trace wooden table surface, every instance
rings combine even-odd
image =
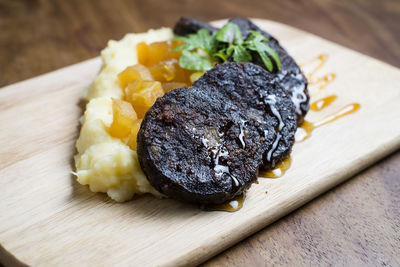
[[[162,26],[172,26],[180,15],[192,16],[205,21],[236,16],[254,17],[278,21],[318,35],[396,66],[400,68],[400,1],[396,0],[310,1],[303,0],[279,1],[249,0],[245,1],[235,0],[204,1],[198,0],[165,1],[161,0],[121,0],[117,1],[97,0],[46,1],[42,0],[0,0],[0,87],[97,56],[109,39],[120,39],[126,32],[138,32]],[[205,263],[204,266],[239,266],[300,265],[395,266],[400,264],[400,152],[398,151],[339,186]]]

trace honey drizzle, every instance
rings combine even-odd
[[[311,136],[311,133],[314,129],[334,121],[342,117],[350,114],[358,110],[361,106],[357,103],[354,103],[347,105],[338,111],[315,123],[304,121],[297,129],[294,141],[299,142],[303,141]],[[317,78],[313,78],[316,72],[324,66],[328,58],[328,54],[321,54],[316,57],[311,59],[307,62],[300,65],[303,69],[304,65],[309,65],[317,62],[317,65],[306,75],[309,85],[315,85],[320,84],[314,92],[317,93],[325,88],[336,78],[336,74],[332,73],[329,73]],[[235,212],[242,208],[244,199],[243,193],[242,195],[238,196],[233,199],[221,204],[212,204],[203,206],[202,209],[209,211],[218,211]],[[288,157],[276,165],[274,169],[265,171],[260,171],[258,176],[261,178],[277,178],[282,176],[290,166],[291,158]],[[313,102],[310,106],[310,109],[314,111],[320,111],[329,105],[337,99],[337,95],[331,95]]]
[[[304,121],[302,125],[300,126],[296,132],[295,138],[296,142],[300,142],[303,141],[309,137],[310,137],[312,131],[316,128],[334,121],[342,117],[352,113],[356,111],[361,107],[358,103],[353,103],[348,105],[347,105],[337,112],[328,116],[320,121],[315,123]]]
[[[315,73],[316,72],[324,66],[328,58],[328,55],[326,54],[321,54],[314,58],[313,58],[302,64],[300,64],[300,67],[303,68],[307,65],[310,65],[314,63],[314,62],[318,62],[318,65],[312,69],[313,70],[306,75],[306,76],[308,80],[311,80],[312,77]]]
[[[336,78],[336,74],[332,73],[329,73],[324,75],[320,77],[314,78],[313,77],[317,71],[321,69],[326,63],[328,58],[328,54],[321,54],[314,58],[313,58],[306,62],[300,65],[303,68],[308,65],[311,65],[317,63],[317,65],[306,75],[309,85],[315,85],[319,84],[321,85],[317,88],[315,93],[319,92],[325,88]]]
[[[244,195],[242,194],[238,196],[237,196],[231,200],[228,200],[227,202],[220,204],[211,204],[205,205],[201,208],[207,211],[219,211],[234,212],[239,210],[242,208],[244,199]]]
[[[264,170],[259,172],[258,176],[262,178],[278,178],[282,176],[290,166],[291,162],[291,158],[289,156],[282,161],[277,164],[274,169],[268,170]]]
[[[325,88],[336,78],[336,74],[332,73],[328,73],[320,77],[318,77],[313,80],[309,80],[309,84],[312,85],[321,84],[316,90],[312,90],[315,91],[312,93],[317,93],[321,91]]]
[[[310,109],[314,111],[319,111],[323,109],[327,106],[331,104],[332,102],[336,100],[337,96],[335,95],[332,95],[325,97],[314,102],[310,105]]]

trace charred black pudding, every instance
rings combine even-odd
[[[278,53],[281,63],[281,69],[273,71],[274,79],[280,83],[284,89],[288,91],[295,106],[298,125],[302,123],[309,109],[309,104],[308,83],[306,78],[301,70],[295,61],[272,35],[262,30],[256,25],[249,20],[244,18],[235,18],[228,21],[237,25],[238,25],[243,35],[244,39],[246,39],[251,31],[255,31],[260,33],[269,39],[268,45]],[[199,29],[204,28],[211,32],[218,30],[218,29],[207,24],[194,19],[183,17],[176,24],[174,28],[174,33],[178,35],[183,35],[192,33],[196,33]],[[257,53],[252,53],[253,58],[252,62],[264,68],[264,64]],[[231,58],[227,60],[233,60]]]
[[[262,163],[262,148],[257,141],[261,138],[255,127],[244,123],[248,118],[240,108],[221,94],[208,91],[201,88],[192,87],[173,90],[157,100],[146,114],[138,135],[138,153],[141,166],[151,184],[160,192],[170,197],[185,201],[205,204],[212,203],[221,203],[241,194],[245,190],[257,179],[258,166]],[[241,142],[247,143],[245,147]]]
[[[194,83],[194,86],[220,92],[236,104],[240,106],[264,138],[260,145],[263,147],[263,160],[262,169],[268,169],[272,168],[280,161],[289,156],[292,147],[294,143],[294,138],[297,127],[295,111],[294,105],[287,93],[280,84],[276,81],[275,76],[259,66],[252,63],[235,63],[232,62],[219,65],[207,72],[200,79]]]
[[[256,180],[259,167],[269,168],[289,154],[292,146],[297,125],[295,112],[293,104],[285,90],[271,78],[272,75],[262,68],[252,63],[224,63],[209,71],[190,88],[182,88],[171,91],[159,98],[146,114],[138,135],[138,155],[141,166],[151,184],[159,191],[165,195],[185,201],[207,204],[224,202],[244,192]]]

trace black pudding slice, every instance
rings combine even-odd
[[[196,87],[202,88],[211,92],[211,94],[221,93],[232,102],[239,106],[246,114],[248,118],[243,125],[254,125],[257,129],[261,138],[261,145],[263,153],[263,162],[260,168],[267,169],[273,168],[280,161],[289,156],[292,147],[294,143],[294,138],[297,128],[297,124],[294,104],[285,90],[274,78],[274,74],[270,73],[259,66],[252,63],[231,63],[220,64],[208,72],[193,84]]]
[[[206,23],[204,23],[194,19],[185,17],[181,17],[176,23],[173,30],[176,35],[184,35],[188,34],[197,33],[197,31],[203,28],[207,29],[209,32],[213,32],[218,29]]]
[[[271,76],[266,70],[252,63],[225,63],[209,71],[190,88],[176,89],[159,98],[146,114],[138,134],[138,153],[140,164],[150,183],[160,192],[170,197],[185,201],[205,204],[214,203],[222,203],[242,193],[249,188],[256,179],[259,166],[269,169],[289,154],[294,141],[294,136],[297,126],[294,106],[287,92]]]
[[[229,21],[239,26],[245,39],[249,35],[250,31],[257,31],[269,39],[267,44],[277,52],[281,61],[281,69],[274,73],[276,79],[280,82],[284,89],[288,91],[295,106],[298,124],[301,124],[309,109],[309,96],[307,86],[308,88],[308,82],[305,76],[295,61],[279,43],[278,40],[265,31],[262,30],[256,25],[246,18],[234,18]],[[264,65],[261,59],[257,54],[253,54],[254,63],[263,67]]]
[[[246,39],[250,33],[250,31],[257,31],[269,39],[268,45],[278,53],[281,61],[281,69],[273,73],[275,79],[280,82],[283,88],[288,91],[295,106],[295,108],[298,124],[299,126],[303,121],[309,109],[309,104],[308,83],[305,76],[295,61],[280,44],[277,39],[261,29],[249,20],[244,18],[234,18],[229,21],[239,26],[244,38]],[[178,35],[184,35],[197,32],[200,28],[205,28],[210,32],[214,32],[218,29],[210,25],[191,18],[182,17],[176,24],[174,28],[174,33]],[[264,65],[260,57],[256,53],[252,53],[254,63],[264,68]]]
[[[258,168],[262,161],[262,147],[259,140],[263,139],[255,125],[246,123],[249,119],[245,112],[222,94],[202,88],[193,87],[173,90],[157,100],[146,114],[138,134],[138,152],[140,164],[150,183],[160,192],[170,197],[189,202],[208,204],[213,203],[222,203],[242,193],[257,179]]]

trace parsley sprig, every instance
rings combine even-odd
[[[174,40],[184,41],[184,44],[177,47],[172,51],[183,51],[179,59],[179,65],[183,68],[190,70],[204,71],[211,69],[215,64],[222,63],[231,58],[236,62],[252,62],[254,53],[258,54],[267,70],[271,72],[274,70],[273,60],[278,70],[281,66],[280,58],[276,51],[267,44],[270,40],[256,31],[250,31],[248,38],[244,40],[239,27],[236,24],[228,23],[222,28],[211,35],[207,29],[201,29],[195,34],[189,34],[186,36],[179,36],[174,38]]]

